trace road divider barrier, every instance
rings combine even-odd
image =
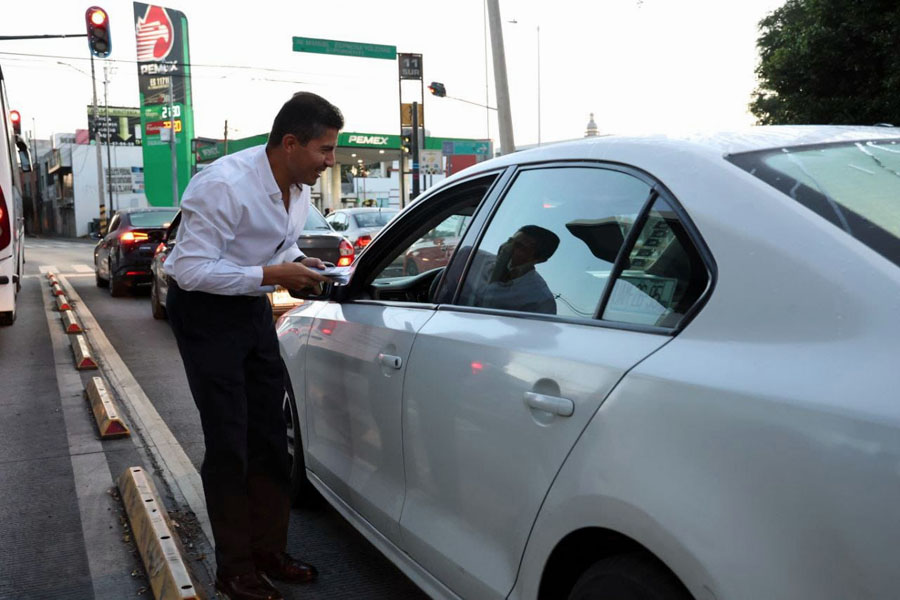
[[[64,292],[62,288],[58,282],[51,284],[52,295],[59,296],[64,294]]]
[[[98,365],[92,355],[84,335],[78,334],[71,337],[71,343],[75,358],[75,368],[79,370],[98,369]]]
[[[142,467],[130,467],[121,474],[116,482],[130,522],[134,540],[138,548],[148,575],[154,596],[158,600],[191,600],[200,598],[186,567],[173,531],[152,481]]]
[[[116,406],[102,378],[94,376],[86,387],[86,394],[91,404],[93,414],[97,424],[100,437],[104,439],[108,438],[121,437],[130,435],[130,431],[120,417]]]
[[[55,296],[56,300],[57,310],[61,312],[66,311],[71,311],[72,309],[71,305],[68,300],[64,294]]]
[[[84,331],[80,324],[78,322],[73,311],[71,310],[64,310],[61,314],[64,327],[66,333],[71,334],[83,333]]]

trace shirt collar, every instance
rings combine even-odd
[[[281,201],[281,192],[270,165],[268,159],[265,145],[261,146],[257,156],[257,170],[265,192],[271,200]]]
[[[266,146],[261,146],[257,159],[257,170],[265,192],[273,202],[282,202],[282,195],[268,159],[266,151]],[[303,184],[292,184],[289,189],[292,206],[294,200],[300,197],[303,191]]]

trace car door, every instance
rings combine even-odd
[[[96,265],[101,277],[108,280],[110,277],[110,272],[109,267],[110,263],[109,258],[118,234],[117,230],[121,221],[121,214],[117,213],[110,221],[107,231],[99,243],[96,259]]]
[[[336,495],[395,544],[400,544],[399,521],[405,490],[401,420],[402,387],[411,348],[417,332],[435,313],[428,296],[432,282],[441,274],[435,270],[412,277],[403,277],[396,266],[407,250],[432,229],[454,215],[446,215],[462,202],[470,214],[486,193],[489,181],[483,179],[477,184],[459,185],[410,211],[360,260],[343,300],[327,302],[315,316],[308,339],[306,368],[307,468]]]
[[[462,598],[504,599],[513,587],[530,529],[550,485],[577,438],[609,392],[630,368],[666,343],[671,335],[649,316],[637,324],[617,325],[600,319],[617,259],[630,238],[633,247],[635,223],[644,218],[655,195],[651,180],[622,168],[559,165],[521,170],[511,183],[478,242],[454,302],[442,305],[418,333],[409,360],[404,389],[403,414],[407,496],[400,522],[404,551]]]

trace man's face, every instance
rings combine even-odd
[[[287,163],[293,183],[298,184],[314,185],[321,173],[327,168],[335,164],[335,151],[339,130],[328,128],[322,136],[312,139],[305,145],[301,144],[297,138],[289,134],[285,136],[284,145],[287,155]]]
[[[510,246],[510,254],[509,265],[512,269],[535,261],[536,243],[532,237],[520,231],[514,234],[507,242]]]

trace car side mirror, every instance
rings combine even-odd
[[[346,285],[336,285],[329,282],[322,285],[322,293],[316,293],[311,288],[307,288],[300,290],[292,289],[288,290],[289,294],[295,298],[304,300],[325,301],[340,302],[344,299],[346,292]]]

